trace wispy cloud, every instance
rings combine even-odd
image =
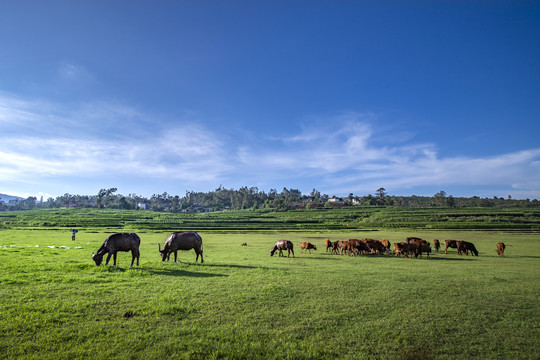
[[[423,187],[470,186],[477,188],[493,186],[521,191],[535,197],[540,197],[540,187],[538,182],[532,179],[540,179],[540,149],[532,149],[486,157],[446,157],[438,153],[435,143],[402,143],[392,144],[381,142],[384,137],[380,136],[371,123],[360,120],[356,122],[350,120],[346,122],[338,124],[333,131],[310,129],[307,134],[301,134],[283,139],[286,148],[268,150],[245,147],[240,150],[239,157],[250,169],[267,174],[294,174],[330,193],[345,194],[351,192],[362,193],[371,192],[382,186],[397,192],[406,193],[408,189]]]
[[[249,140],[261,135],[237,137],[235,129],[219,131],[204,126],[204,121],[180,120],[167,122],[124,104],[102,101],[64,106],[45,101],[30,101],[0,93],[0,183],[37,183],[46,179],[62,182],[79,178],[100,180],[103,176],[123,177],[150,188],[156,180],[172,182],[179,181],[187,188],[211,189],[220,184],[231,186],[256,185],[267,189],[280,186],[294,187],[306,191],[316,188],[330,194],[369,193],[382,186],[392,193],[407,193],[409,189],[425,187],[469,186],[474,188],[497,187],[509,193],[540,198],[540,149],[531,149],[485,157],[466,156],[448,157],[438,153],[436,143],[416,141],[408,132],[405,141],[388,143],[386,134],[381,134],[372,117],[351,113],[310,124],[302,131],[281,137],[265,137],[265,141],[253,142]],[[401,138],[398,130],[389,137]],[[149,193],[158,192],[162,189],[148,189]]]

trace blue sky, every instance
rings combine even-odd
[[[432,195],[441,190],[452,196],[540,198],[540,2],[531,1],[93,1],[21,1],[0,1],[0,193],[23,196],[56,196],[64,194],[96,194],[102,188],[117,187],[119,193],[147,195],[165,192],[182,195],[187,191],[210,191],[221,185],[228,188],[257,186],[260,190],[294,188],[308,194],[313,188],[331,195],[366,195],[383,186],[390,195]]]

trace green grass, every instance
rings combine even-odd
[[[109,233],[95,230],[79,232],[74,243],[68,230],[1,230],[0,238],[0,356],[5,359],[38,359],[109,358],[132,359],[331,359],[538,359],[540,355],[540,301],[539,235],[501,232],[400,231],[356,232],[199,232],[203,238],[205,264],[195,263],[194,251],[178,253],[183,263],[161,262],[156,246],[167,238],[168,232],[141,230],[141,265],[130,269],[131,254],[119,253],[117,266],[94,266],[90,254],[97,250]],[[481,254],[477,257],[458,256],[453,248],[448,255],[434,254],[431,259],[402,259],[389,256],[346,257],[326,253],[322,244],[326,237],[335,240],[363,237],[388,238],[394,243],[412,235],[429,239],[461,239],[473,241]],[[296,258],[269,257],[270,248],[280,238],[291,239],[295,245]],[[319,250],[301,255],[298,243],[306,240],[316,244]],[[508,244],[505,258],[496,257],[495,244],[501,240]]]

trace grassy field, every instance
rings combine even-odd
[[[202,231],[205,264],[195,263],[194,251],[179,253],[182,263],[160,262],[157,244],[165,241],[170,232],[134,229],[142,239],[140,267],[129,268],[130,253],[119,253],[117,266],[95,266],[90,258],[112,231],[87,227],[72,242],[69,230],[10,229],[0,230],[0,351],[1,359],[64,359],[85,358],[154,359],[451,359],[540,359],[540,266],[540,242],[536,233],[466,231],[386,230],[367,232],[350,231],[284,232],[275,231],[253,232]],[[365,237],[387,238],[394,243],[412,235],[428,239],[462,239],[474,242],[480,253],[479,257],[457,256],[456,250],[432,255],[431,259],[403,259],[390,256],[342,256],[325,253],[323,239],[340,240]],[[295,245],[296,258],[269,257],[269,250],[278,239],[291,239]],[[310,254],[300,254],[299,241],[310,241],[319,247]],[[509,245],[504,258],[496,257],[495,244],[501,240]]]

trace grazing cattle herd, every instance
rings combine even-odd
[[[405,242],[394,242],[392,252],[390,240],[384,238],[380,240],[368,238],[331,241],[327,238],[324,243],[326,248],[326,252],[330,251],[333,254],[354,256],[371,254],[378,255],[387,255],[391,254],[396,257],[417,258],[425,254],[429,259],[432,250],[429,242],[417,237],[407,237]],[[116,233],[107,238],[97,252],[92,254],[92,258],[98,267],[102,263],[104,254],[108,254],[105,264],[107,266],[112,255],[116,267],[117,251],[132,252],[132,267],[136,258],[138,267],[140,254],[139,249],[141,239],[134,233]],[[173,232],[167,239],[162,248],[158,242],[158,248],[162,261],[169,260],[171,253],[174,253],[174,261],[177,262],[177,250],[189,250],[194,249],[196,256],[195,263],[201,256],[201,263],[204,263],[201,236],[195,232]],[[478,251],[473,243],[459,240],[445,240],[445,254],[449,253],[447,248],[456,248],[458,255],[467,255],[478,256]],[[279,250],[279,256],[284,257],[283,251],[287,249],[287,257],[294,256],[294,244],[288,240],[278,240],[270,251],[270,257]],[[300,242],[301,253],[307,253],[317,249],[316,245],[309,242]],[[497,254],[504,258],[505,243],[499,242],[496,247]],[[438,239],[433,239],[433,246],[436,253],[440,251],[440,243]],[[244,241],[241,246],[248,246]]]

